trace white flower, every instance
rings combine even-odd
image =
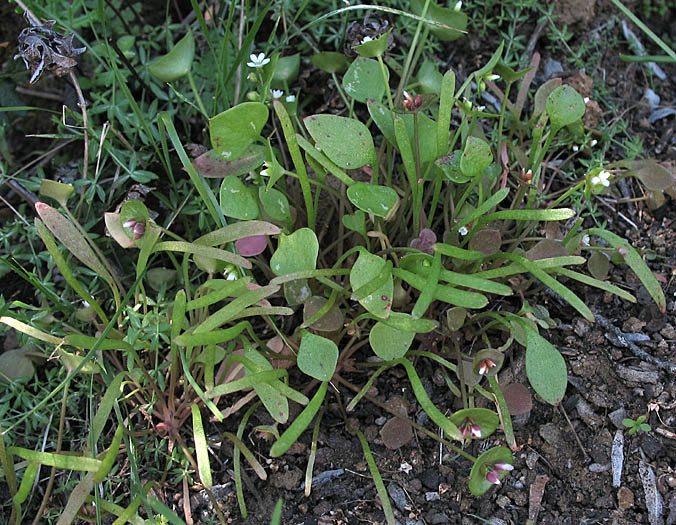
[[[463,226],[457,231],[461,234],[460,235],[464,236],[468,234],[468,229],[464,226]]]
[[[583,102],[584,100],[585,105],[589,103],[590,99],[589,97],[584,97]]]
[[[369,36],[364,36],[362,40],[361,39],[361,44],[364,44],[368,42],[373,41],[373,38]]]
[[[481,105],[477,107],[478,112],[479,111],[483,111],[485,110],[485,106],[483,105]]]
[[[265,169],[261,170],[260,173],[261,176],[269,176],[269,171],[268,171],[271,166],[271,163],[267,161],[264,161],[264,163]]]
[[[295,102],[296,98],[294,95],[290,95],[285,98],[285,99],[287,103],[291,103]]]
[[[490,75],[485,76],[486,80],[493,81],[500,79],[500,75],[496,74],[490,74]]]
[[[598,175],[591,178],[591,183],[595,186],[602,185],[605,187],[610,187],[610,181],[611,173],[604,170],[599,173]]]
[[[266,58],[265,53],[259,53],[258,55],[254,54],[249,55],[251,61],[247,63],[248,66],[254,68],[261,68],[270,62],[270,58]]]
[[[585,234],[582,239],[580,243],[584,246],[589,246],[590,240],[590,236],[587,234]]]
[[[572,148],[573,152],[578,152],[579,150],[579,146],[577,145],[573,145]]]
[[[598,140],[594,139],[590,142],[590,147],[593,147],[597,145],[598,144]]]
[[[455,5],[453,8],[454,11],[460,11],[460,10],[462,7],[462,2],[463,1],[459,0]]]
[[[282,97],[284,93],[284,91],[283,90],[279,90],[273,89],[272,91],[271,89],[271,94],[274,99],[278,99]]]

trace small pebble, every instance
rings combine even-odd
[[[440,496],[438,492],[426,492],[425,495],[425,499],[427,502],[440,500]]]
[[[392,482],[387,486],[387,491],[392,501],[395,505],[400,511],[404,512],[407,504],[407,499],[405,491],[397,484]]]
[[[633,506],[634,502],[634,494],[629,488],[625,487],[620,487],[617,494],[619,508],[623,510],[627,510]]]
[[[621,407],[607,415],[610,420],[617,429],[623,429],[627,428],[621,423],[623,419],[627,418],[627,413],[625,407]]]
[[[604,472],[610,470],[611,466],[610,464],[604,464],[604,465],[597,463],[593,463],[588,466],[589,471],[597,473],[602,472]]]
[[[621,481],[624,458],[624,452],[623,448],[624,444],[624,435],[622,430],[617,430],[614,437],[611,454],[612,475],[613,479],[612,483],[613,487],[620,487]]]

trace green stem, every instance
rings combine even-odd
[[[399,100],[406,84],[409,73],[418,42],[419,36],[423,26],[423,22],[419,21],[409,50],[396,93],[396,99]],[[422,19],[426,16],[431,0],[426,0],[421,15]],[[426,38],[427,32],[426,30],[423,40]]]
[[[335,73],[336,72],[330,72],[335,85],[347,109],[348,109],[350,118],[354,118],[353,108],[345,93],[342,88],[340,83]]]
[[[384,84],[390,110],[393,110],[394,104],[391,92],[389,85],[388,77],[386,72],[385,65],[380,54],[377,58],[380,65],[381,72],[383,79]]]
[[[495,401],[498,406],[498,410],[507,442],[511,450],[517,450],[516,440],[514,435],[511,418],[507,405],[498,382],[496,376],[487,376],[492,392],[495,397]]]
[[[196,87],[195,81],[191,71],[189,70],[187,74],[191,89],[199,107],[204,117],[207,119],[209,118],[208,112],[207,112],[205,107]]]
[[[417,225],[416,228],[418,234],[421,227],[421,222],[420,217],[422,204],[423,190],[422,186],[423,182],[421,175],[420,158],[419,133],[418,115],[417,111],[413,113],[414,129],[415,162],[416,174],[416,190],[414,194],[415,201],[414,204],[414,212],[416,215],[413,222]]]

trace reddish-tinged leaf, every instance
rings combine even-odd
[[[235,246],[241,255],[246,257],[258,255],[264,251],[267,245],[267,237],[264,235],[256,235],[239,239],[235,242]]]

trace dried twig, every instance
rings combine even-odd
[[[626,334],[616,327],[607,319],[596,312],[595,318],[601,327],[610,332],[615,338],[618,346],[629,349],[636,357],[653,364],[659,368],[664,370],[676,376],[676,365],[664,360],[658,358],[648,353],[640,348],[628,339]]]

